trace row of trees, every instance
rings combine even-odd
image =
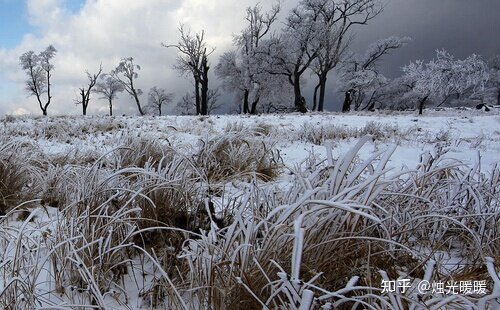
[[[135,86],[134,82],[138,77],[137,71],[142,68],[138,65],[134,64],[133,58],[123,58],[116,68],[109,73],[104,74],[101,64],[96,74],[92,74],[86,71],[88,82],[86,86],[79,88],[79,96],[75,101],[75,103],[82,106],[83,115],[86,115],[90,100],[91,93],[99,94],[101,99],[106,99],[109,104],[109,114],[113,116],[113,101],[118,94],[125,91],[133,98],[141,115],[147,114],[141,104],[139,96],[143,94],[143,91]],[[51,45],[38,54],[32,51],[25,52],[20,58],[20,63],[22,68],[28,76],[25,85],[29,94],[36,97],[43,114],[47,116],[47,110],[52,98],[51,91],[51,78],[54,67],[52,60],[58,51]],[[156,86],[150,89],[148,96],[148,104],[145,108],[162,116],[162,107],[173,101],[173,93],[167,93],[165,89]]]
[[[467,105],[471,102],[495,101],[500,104],[499,70],[500,64],[500,56],[494,57],[489,66],[480,56],[472,55],[463,60],[455,58],[444,50],[436,50],[436,58],[426,63],[419,61],[412,62],[402,68],[403,75],[392,80],[385,77],[376,70],[370,63],[370,59],[376,59],[377,51],[405,44],[405,40],[397,40],[391,38],[380,41],[369,48],[364,58],[366,60],[354,64],[351,68],[344,71],[343,79],[344,83],[345,98],[342,111],[349,111],[352,104],[355,110],[372,110],[376,107],[394,109],[407,109],[416,106],[422,115],[424,107],[427,103],[432,103],[436,106],[441,106],[445,103],[459,105]]]
[[[268,12],[262,12],[260,5],[247,9],[247,26],[235,39],[234,49],[223,54],[216,70],[217,76],[223,80],[223,84],[226,89],[238,94],[243,102],[242,113],[257,113],[257,105],[263,101],[263,105],[274,105],[274,110],[280,110],[279,104],[284,104],[275,96],[292,91],[295,111],[306,112],[308,108],[306,101],[302,94],[302,82],[307,71],[312,72],[318,79],[313,98],[313,110],[323,111],[328,77],[329,73],[341,63],[352,40],[352,29],[357,26],[366,24],[380,13],[382,8],[377,0],[345,0],[341,1],[325,0],[304,0],[286,16],[285,27],[277,33],[269,31],[277,19],[280,8],[278,4]]]
[[[404,46],[410,42],[409,38],[390,37],[371,44],[363,55],[356,55],[350,51],[355,27],[365,25],[379,14],[382,8],[378,0],[302,0],[299,5],[289,12],[281,29],[275,29],[281,8],[278,3],[265,12],[260,5],[247,8],[244,29],[234,37],[234,47],[222,54],[214,70],[224,89],[234,94],[238,103],[238,112],[254,114],[264,112],[289,111],[291,101],[295,111],[324,111],[328,77],[334,71],[341,82],[340,90],[344,95],[342,111],[382,108],[402,108],[410,106],[417,106],[421,114],[425,105],[432,102],[441,105],[447,102],[491,97],[494,91],[500,104],[500,57],[495,58],[490,67],[477,54],[459,61],[445,51],[438,51],[435,59],[427,63],[420,61],[413,62],[403,68],[401,77],[391,80],[383,76],[378,70],[380,60],[391,52]],[[182,25],[179,29],[180,39],[177,44],[161,43],[163,47],[175,49],[179,52],[174,69],[193,79],[194,89],[180,100],[177,106],[181,113],[206,115],[217,106],[218,91],[209,88],[209,59],[215,49],[207,46],[204,31],[193,34]],[[163,106],[173,101],[173,94],[156,86],[149,91],[147,104],[144,108],[139,100],[143,92],[134,85],[141,67],[131,58],[123,58],[115,69],[105,75],[101,65],[95,75],[87,72],[88,84],[79,89],[79,97],[76,101],[86,115],[91,93],[96,93],[109,102],[110,112],[112,116],[113,101],[119,93],[126,92],[132,97],[140,114],[153,113],[161,115]],[[39,54],[29,51],[20,57],[21,66],[29,78],[26,82],[27,91],[36,97],[44,116],[51,101],[51,76],[54,68],[52,60],[57,51],[52,45]],[[316,78],[311,108],[302,94],[302,85],[307,74]]]

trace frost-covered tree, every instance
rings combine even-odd
[[[348,79],[344,81],[344,85],[345,89],[344,94],[344,100],[342,108],[342,112],[347,112],[351,110],[352,104],[354,104],[354,110],[366,109],[370,110],[374,109],[375,105],[377,92],[390,81],[383,75],[375,71],[367,70],[362,70],[350,72]],[[363,108],[360,107],[365,103]]]
[[[219,109],[222,105],[220,101],[218,100],[220,96],[219,89],[210,89],[208,92],[208,115],[212,114],[215,110]]]
[[[244,69],[239,59],[238,60],[239,51],[235,50],[230,50],[223,53],[219,58],[219,62],[215,68],[215,74],[222,82],[223,89],[236,94],[237,99],[243,101],[242,107],[240,109],[241,113],[249,113],[248,97],[249,91],[248,86],[245,82],[245,76]]]
[[[457,60],[450,54],[444,50],[437,50],[436,58],[427,63],[420,61],[413,62],[403,68],[404,73],[403,78],[410,87],[412,92],[418,99],[418,104],[419,114],[423,113],[424,106],[429,98],[446,98],[455,93],[459,97],[466,92],[470,96],[475,95],[478,91],[482,91],[489,78],[488,67],[479,55],[472,55],[463,60]],[[442,99],[442,104],[446,101]]]
[[[176,107],[177,112],[181,114],[182,115],[191,115],[196,113],[196,105],[194,97],[191,93],[188,92],[177,102]]]
[[[492,89],[495,94],[496,100],[496,104],[500,106],[500,55],[496,55],[490,62],[490,78],[489,83]]]
[[[381,12],[382,8],[378,0],[345,0],[341,1],[329,0],[306,0],[302,2],[311,10],[319,12],[316,24],[316,33],[314,45],[318,46],[317,55],[312,64],[312,68],[318,79],[318,83],[315,88],[313,99],[313,110],[323,111],[328,75],[330,71],[337,67],[347,50],[351,41],[351,32],[353,27],[360,25],[365,25],[374,18]]]
[[[337,66],[350,41],[350,36],[349,32],[353,26],[365,24],[381,11],[378,0],[302,0],[297,7],[292,10],[286,20],[286,24],[280,36],[274,37],[266,41],[268,63],[266,67],[271,74],[286,76],[293,89],[295,109],[302,112],[307,111],[307,105],[301,91],[301,85],[304,73],[311,67],[316,74],[319,82],[315,90],[314,102],[316,103],[319,91],[319,102],[312,107],[323,110],[326,87],[328,73]]]
[[[309,67],[318,54],[318,46],[314,43],[319,42],[316,22],[319,18],[320,12],[307,5],[307,0],[299,2],[299,5],[290,12],[286,19],[286,25],[281,34],[266,40],[262,54],[266,55],[266,66],[268,73],[275,75],[284,75],[293,87],[294,101],[294,109],[303,113],[308,111],[307,105],[305,99],[302,95],[301,84],[303,75]]]
[[[51,83],[50,81],[54,67],[51,60],[54,58],[57,51],[51,44],[46,49],[37,55],[34,51],[29,51],[20,56],[20,62],[21,68],[25,71],[29,78],[25,81],[26,88],[30,96],[36,96],[40,108],[44,116],[46,116],[48,107],[50,105],[52,97],[51,92]],[[47,95],[47,100],[42,100],[43,93]]]
[[[195,113],[196,106],[195,99],[195,94],[187,92],[177,103],[176,106],[176,111],[182,115],[191,115]],[[210,89],[207,94],[208,102],[207,111],[207,115],[210,115],[212,112],[221,107],[221,105],[218,99],[220,96],[218,89]]]
[[[115,69],[111,71],[111,75],[117,82],[121,83],[124,89],[135,101],[139,112],[141,116],[145,114],[141,106],[139,96],[142,95],[143,91],[135,86],[134,82],[138,77],[137,71],[141,69],[140,65],[135,65],[132,56],[127,58],[123,58]]]
[[[162,116],[162,107],[166,104],[171,103],[173,100],[173,93],[167,93],[165,89],[155,86],[150,89],[150,90],[148,94],[148,108],[152,108],[157,114],[157,115]]]
[[[167,45],[162,43],[162,46],[169,48],[170,47],[176,48],[180,54],[177,60],[177,64],[173,67],[182,73],[182,74],[191,73],[194,79],[194,86],[196,105],[196,114],[207,115],[208,113],[208,102],[209,82],[208,73],[210,68],[208,64],[208,58],[214,50],[207,51],[207,48],[204,35],[204,31],[193,35],[181,25],[179,28],[181,38],[177,45]]]
[[[407,37],[400,38],[392,36],[388,38],[380,40],[370,45],[364,55],[359,57],[349,57],[352,59],[343,66],[342,71],[343,90],[345,95],[342,112],[350,111],[352,103],[354,103],[354,109],[358,110],[365,101],[365,108],[370,110],[374,108],[376,100],[377,93],[382,87],[388,83],[388,79],[380,73],[377,65],[384,55],[386,55],[393,50],[401,48],[408,43],[411,39]]]
[[[224,89],[236,93],[238,97],[242,102],[242,113],[247,113],[256,114],[259,101],[262,97],[262,93],[266,91],[267,85],[263,82],[269,78],[265,75],[269,75],[264,68],[265,64],[259,55],[260,42],[270,33],[271,27],[276,20],[280,9],[279,5],[273,6],[270,11],[263,13],[260,5],[258,4],[253,7],[248,7],[246,16],[247,26],[234,40],[236,49],[227,52],[222,55],[215,70],[218,77],[222,80]]]
[[[399,110],[407,110],[412,108],[416,99],[415,95],[411,93],[411,87],[400,77],[391,80],[387,80],[386,82],[381,84],[379,88],[375,89],[370,96],[367,104],[365,104],[363,109],[373,110],[376,106],[380,109]]]
[[[96,84],[98,79],[102,72],[102,65],[100,65],[99,71],[95,74],[90,74],[87,70],[86,73],[87,77],[89,81],[88,85],[85,87],[79,88],[79,94],[80,98],[76,100],[76,104],[80,104],[82,105],[83,115],[87,115],[87,110],[90,100],[90,94],[92,90]]]
[[[124,84],[114,78],[109,74],[103,74],[100,78],[101,81],[97,82],[93,91],[102,95],[101,99],[105,99],[108,100],[109,106],[109,115],[112,116],[113,114],[113,101],[116,97],[118,93],[123,92],[125,89]]]

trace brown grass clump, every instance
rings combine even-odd
[[[322,145],[326,141],[332,140],[333,141],[344,140],[354,138],[358,139],[370,134],[374,140],[383,141],[405,139],[407,139],[410,131],[414,129],[404,131],[396,126],[369,121],[363,127],[357,128],[348,126],[316,124],[310,123],[304,123],[298,131],[297,136],[298,139],[312,143],[316,145]]]
[[[185,188],[178,184],[159,184],[151,189],[144,192],[144,197],[137,198],[137,206],[142,210],[140,214],[140,219],[138,223],[139,228],[144,231],[139,237],[138,242],[145,245],[146,249],[152,247],[157,249],[173,247],[176,253],[180,251],[184,240],[189,236],[182,231],[196,230],[192,222],[193,211],[198,203],[196,188]]]
[[[240,122],[231,122],[233,123],[228,123],[224,129],[224,133],[238,133],[245,134],[248,136],[268,136],[271,134],[273,127],[272,125],[262,122],[257,123],[251,126],[248,126]]]
[[[278,175],[282,166],[282,161],[278,151],[275,148],[273,144],[261,139],[248,137],[244,134],[240,133],[228,133],[228,134],[207,140],[202,140],[200,151],[197,155],[197,164],[203,169],[206,178],[209,182],[216,182],[224,180],[239,179],[249,179],[255,173],[259,179],[266,181],[274,180]]]
[[[17,205],[20,201],[21,196],[22,196],[21,192],[24,186],[25,182],[25,174],[22,168],[17,164],[12,162],[12,159],[8,159],[6,160],[1,160],[0,163],[0,214],[5,214],[8,209],[13,207]]]
[[[29,162],[32,149],[31,145],[15,142],[8,143],[0,142],[0,214],[5,214],[10,209],[25,201],[30,200],[31,196],[28,187],[31,183],[31,175]],[[24,158],[20,158],[22,154]]]
[[[208,195],[201,183],[201,177],[193,173],[193,162],[181,154],[173,153],[171,157],[165,157],[156,162],[146,162],[143,169],[126,168],[121,171],[140,193],[134,200],[134,205],[141,210],[138,216],[137,225],[142,232],[138,237],[138,242],[142,244],[147,248],[153,248],[157,250],[167,248],[173,248],[177,254],[181,249],[185,239],[192,237],[191,233],[199,234],[201,229],[210,229],[207,212],[203,202]]]
[[[124,140],[114,156],[118,159],[116,164],[117,168],[122,168],[135,167],[144,168],[147,163],[157,163],[167,157],[171,157],[175,152],[167,145],[163,144],[159,141],[154,139],[150,139],[142,137],[129,135],[124,138]]]

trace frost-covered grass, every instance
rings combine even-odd
[[[500,306],[500,167],[495,164],[500,149],[499,116],[470,111],[446,112],[419,118],[411,114],[337,115],[274,115],[258,117],[229,116],[140,118],[120,117],[3,118],[0,130],[0,206],[6,214],[0,218],[0,308],[5,309],[200,309],[313,309],[438,309],[442,307],[462,309],[494,309]],[[487,281],[485,294],[419,293],[415,288],[420,281]],[[381,281],[409,278],[412,290],[382,293]]]

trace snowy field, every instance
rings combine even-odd
[[[292,114],[255,116],[77,117],[5,117],[0,120],[0,299],[0,309],[317,309],[500,309],[500,301],[500,113],[499,108],[488,112],[473,110],[427,110],[422,117],[410,112],[383,112],[348,114]]]

